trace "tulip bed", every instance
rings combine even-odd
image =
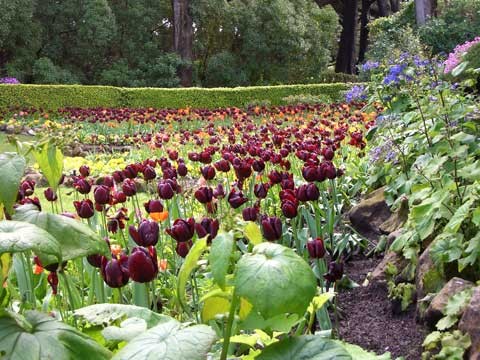
[[[75,357],[71,344],[78,343],[83,355],[99,358],[135,359],[161,353],[160,358],[191,359],[239,357],[247,359],[278,359],[294,345],[300,358],[304,352],[326,349],[339,358],[364,353],[361,349],[330,338],[312,335],[318,331],[335,334],[338,323],[334,291],[343,277],[343,260],[366,243],[342,221],[342,214],[366,184],[367,168],[364,153],[366,134],[375,121],[376,112],[361,112],[362,103],[339,104],[215,109],[61,109],[53,115],[34,109],[15,109],[4,113],[4,124],[29,128],[37,134],[32,143],[15,143],[19,151],[32,159],[50,186],[41,189],[31,178],[20,182],[28,161],[21,154],[5,153],[0,156],[1,180],[0,201],[4,204],[6,221],[0,223],[3,288],[1,294],[2,303],[23,311],[3,313],[2,321],[19,324],[5,335],[13,338],[28,331],[26,327],[46,322],[57,340],[53,346],[36,339],[40,351],[50,354],[56,349],[65,358]],[[103,144],[103,150],[113,145],[129,145],[129,152],[90,155],[80,160],[63,156],[61,148],[73,144]],[[28,350],[9,343],[1,350],[10,355],[27,354]],[[123,157],[118,169],[105,159],[113,157]],[[179,348],[170,346],[176,341],[185,343]],[[159,337],[155,344],[147,341],[153,337]],[[14,242],[22,237],[21,246]],[[71,162],[77,165],[68,171]]]

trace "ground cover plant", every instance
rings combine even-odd
[[[108,358],[143,358],[152,354],[179,359],[243,357],[263,359],[278,358],[287,351],[300,358],[316,352],[327,358],[350,358],[367,352],[337,340],[338,313],[334,295],[340,282],[349,284],[343,273],[343,261],[368,241],[349,229],[341,215],[366,183],[365,134],[375,123],[376,110],[361,111],[362,103],[349,103],[217,109],[63,109],[51,114],[39,109],[11,109],[4,113],[4,128],[31,133],[29,141],[8,136],[15,153],[4,153],[1,158],[2,184],[1,198],[5,220],[0,223],[2,240],[2,303],[6,306],[1,319],[4,339],[1,350],[6,357],[29,356],[46,357],[55,351],[65,358],[75,357],[69,341],[81,343],[82,353]],[[83,158],[65,156],[61,149],[92,145],[91,154]],[[38,323],[46,326],[59,339],[52,344],[43,341]],[[29,336],[36,347],[28,350],[16,346],[15,338]],[[23,179],[26,167],[40,170],[43,176],[35,184],[32,171]],[[125,152],[105,151],[115,145]],[[181,341],[182,348],[171,345]]]

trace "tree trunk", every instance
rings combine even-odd
[[[415,0],[415,7],[416,19],[417,25],[423,25],[426,23],[427,19],[433,16],[435,12],[436,6],[436,0]]]
[[[365,54],[367,49],[368,43],[368,34],[369,36],[368,23],[369,21],[368,16],[371,4],[370,0],[362,0],[361,16],[360,35],[359,47],[358,64],[364,63],[365,58]]]
[[[350,74],[355,74],[355,46],[357,25],[358,7],[358,0],[344,0],[342,31],[336,61],[335,71]]]
[[[392,13],[396,13],[397,12],[400,10],[400,0],[390,0],[390,4]]]
[[[172,0],[173,18],[173,37],[174,51],[187,63],[179,68],[179,73],[180,81],[182,86],[187,87],[192,86],[192,75],[193,45],[193,22],[189,6],[191,1],[187,0]]]
[[[379,13],[379,17],[385,17],[389,15],[389,10],[388,5],[386,0],[377,0],[377,2]]]

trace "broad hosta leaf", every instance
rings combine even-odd
[[[147,324],[145,320],[133,317],[128,319],[121,322],[120,326],[111,326],[107,327],[102,331],[102,335],[106,340],[113,341],[129,341],[141,334],[147,330]]]
[[[27,311],[24,317],[4,311],[0,314],[0,354],[6,359],[50,360],[93,359],[110,359],[112,354],[93,340],[75,329],[42,313],[34,311]]]
[[[266,347],[256,360],[316,360],[351,360],[353,359],[345,348],[341,345],[332,340],[312,335],[305,335],[307,336],[290,337],[270,345]]]
[[[182,328],[182,324],[174,320],[158,325],[135,338],[130,342],[115,355],[113,359],[120,360],[138,360],[151,359],[174,360],[202,360],[206,359],[207,355],[216,339],[216,334],[209,326],[203,325],[198,325],[190,327]]]
[[[192,272],[195,268],[200,257],[207,246],[207,237],[202,239],[198,239],[190,250],[179,272],[177,286],[177,292],[179,300],[181,304],[184,309],[187,307],[186,300],[185,290],[187,282]]]
[[[476,161],[476,162],[465,166],[458,171],[458,175],[463,178],[467,180],[474,181],[480,180],[480,161]]]
[[[55,192],[58,187],[61,178],[63,169],[63,154],[55,145],[50,142],[48,142],[33,151],[33,155],[41,170],[48,182],[50,186]]]
[[[170,321],[172,318],[152,311],[146,308],[132,305],[114,304],[97,304],[81,308],[74,311],[74,315],[85,320],[92,325],[110,325],[120,320],[124,320],[130,318],[139,318],[145,320],[147,325],[149,328],[161,323]]]
[[[15,153],[4,153],[0,155],[0,201],[5,207],[7,212],[11,214],[13,206],[16,200],[20,182],[25,170],[26,163],[23,157]]]
[[[375,353],[362,349],[360,346],[343,342],[338,340],[333,340],[337,343],[343,346],[350,355],[353,360],[391,360],[391,356],[389,352],[385,353],[381,355],[376,355]]]
[[[48,232],[32,224],[26,222],[12,221],[0,221],[0,254],[5,253],[12,253],[28,251],[28,250],[32,251],[39,256],[43,264],[61,261],[62,257],[61,247],[58,241]]]
[[[248,222],[245,227],[244,230],[244,235],[253,245],[257,245],[261,243],[263,241],[263,237],[261,231],[259,227],[256,223],[252,222]]]
[[[76,220],[64,216],[38,211],[33,205],[24,205],[17,208],[14,217],[15,220],[28,222],[41,228],[51,234],[57,241],[60,245],[62,253],[62,260],[68,260],[94,254],[100,254],[109,255],[109,248],[105,241],[96,233],[84,224]]]
[[[230,262],[230,257],[233,250],[234,243],[233,234],[225,232],[218,234],[212,242],[209,259],[211,267],[213,278],[218,285],[223,289],[225,286],[225,277],[227,273]]]
[[[246,254],[238,261],[235,277],[235,287],[236,295],[245,298],[261,316],[267,319],[284,313],[295,313],[302,316],[316,292],[316,278],[309,265],[291,249],[277,244],[269,243],[263,243],[254,247],[252,254]]]

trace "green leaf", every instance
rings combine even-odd
[[[177,284],[177,294],[181,305],[185,310],[187,307],[186,298],[186,294],[185,290],[187,282],[192,272],[196,267],[199,259],[203,252],[207,247],[207,237],[200,239],[198,239],[190,250],[179,272]]]
[[[424,341],[422,345],[427,350],[434,350],[437,346],[437,345],[440,341],[442,337],[442,333],[439,331],[433,331],[432,333],[428,334]]]
[[[283,313],[296,313],[302,317],[316,292],[316,278],[309,265],[291,249],[277,244],[269,243],[263,243],[254,247],[252,254],[244,254],[238,262],[235,277],[235,292],[237,296],[244,297],[263,318],[267,319]]]
[[[55,262],[60,262],[62,259],[62,249],[59,243],[51,234],[35,225],[26,222],[14,221],[0,221],[0,254],[7,253],[14,253],[28,251],[32,251],[40,257],[41,262],[45,265]]]
[[[480,256],[480,232],[478,232],[475,236],[468,241],[468,245],[465,251],[465,252],[469,255],[459,260],[459,271],[463,271],[463,269],[469,265],[472,265],[479,260]]]
[[[465,166],[460,169],[459,168],[458,175],[461,177],[467,180],[473,181],[477,181],[480,180],[480,162],[478,159],[476,162]]]
[[[472,222],[478,227],[480,227],[480,206],[476,208],[475,209],[472,214]]]
[[[221,314],[228,313],[230,308],[230,301],[223,297],[213,296],[215,297],[210,297],[206,299],[203,303],[201,314],[202,321],[205,323],[208,323],[208,321],[215,319],[216,315]]]
[[[15,153],[4,153],[0,155],[0,201],[4,206],[7,212],[11,215],[17,196],[20,182],[24,174],[26,163],[25,159],[21,156]]]
[[[171,321],[158,325],[138,336],[131,341],[115,355],[113,359],[122,360],[166,359],[179,360],[202,360],[206,359],[212,345],[216,339],[216,334],[211,328],[205,325],[197,325],[190,327],[182,328],[182,324],[172,319]]]
[[[463,313],[464,309],[469,303],[473,293],[473,288],[468,288],[456,294],[449,298],[446,306],[444,311],[444,315],[454,316],[458,316]]]
[[[95,254],[109,255],[110,251],[106,242],[95,232],[86,225],[69,217],[38,211],[35,206],[29,205],[24,205],[17,208],[14,216],[14,220],[23,221],[33,224],[47,232],[55,238],[60,246],[63,261]]]
[[[456,316],[448,315],[440,319],[436,325],[436,328],[441,331],[446,330],[450,328],[457,323],[458,319],[458,317]]]
[[[144,320],[149,328],[161,323],[164,323],[173,319],[165,315],[161,315],[146,308],[133,305],[113,304],[97,304],[81,308],[74,311],[74,316],[82,319],[93,325],[110,325],[118,322],[119,321],[131,318],[139,318]]]
[[[343,346],[351,356],[355,360],[391,360],[391,356],[389,352],[385,353],[382,355],[377,355],[373,352],[367,351],[363,349],[357,345],[351,344],[338,340],[333,340],[337,343]]]
[[[229,233],[222,232],[215,237],[212,242],[209,259],[211,266],[212,273],[214,281],[224,290],[225,284],[225,279],[230,263],[230,259],[234,246],[234,242],[233,235],[230,231]]]
[[[0,315],[0,353],[7,359],[49,360],[52,359],[60,360],[81,359],[107,359],[111,358],[111,353],[93,340],[70,326],[56,320],[48,315],[34,311],[27,311],[24,318],[20,315],[2,311]]]
[[[120,326],[109,326],[102,330],[102,335],[106,340],[111,341],[119,341],[117,342],[125,341],[129,341],[139,335],[143,333],[147,330],[147,324],[145,320],[136,317],[132,317],[127,319],[120,323]]]
[[[55,191],[56,191],[59,185],[59,182],[62,176],[63,166],[63,155],[61,151],[51,142],[47,142],[36,149],[32,151],[33,155],[41,170],[48,182],[50,187]]]
[[[467,67],[469,63],[468,61],[464,61],[459,64],[451,71],[451,75],[455,77],[459,76],[460,75],[464,72]]]
[[[244,235],[253,245],[257,245],[261,243],[263,241],[263,237],[261,231],[259,227],[256,223],[252,222],[248,222],[245,227],[244,230]]]
[[[462,245],[462,241],[463,235],[459,233],[455,234],[442,233],[435,239],[431,246],[430,255],[435,264],[451,262],[457,260],[462,256],[463,250]]]
[[[250,310],[246,316],[242,316],[242,313],[240,317],[242,321],[239,323],[239,327],[244,330],[248,330],[263,329],[267,331],[277,331],[287,333],[291,330],[293,326],[294,326],[300,322],[301,318],[298,314],[280,314],[269,318],[265,318],[259,313],[253,309],[247,309]]]
[[[469,200],[457,209],[447,224],[444,229],[444,231],[452,233],[456,233],[459,229],[462,223],[469,214],[470,207],[472,206],[473,202],[473,200]]]
[[[316,360],[352,360],[353,358],[343,346],[332,340],[312,335],[304,335],[306,336],[293,337],[289,337],[266,347],[256,360]]]

